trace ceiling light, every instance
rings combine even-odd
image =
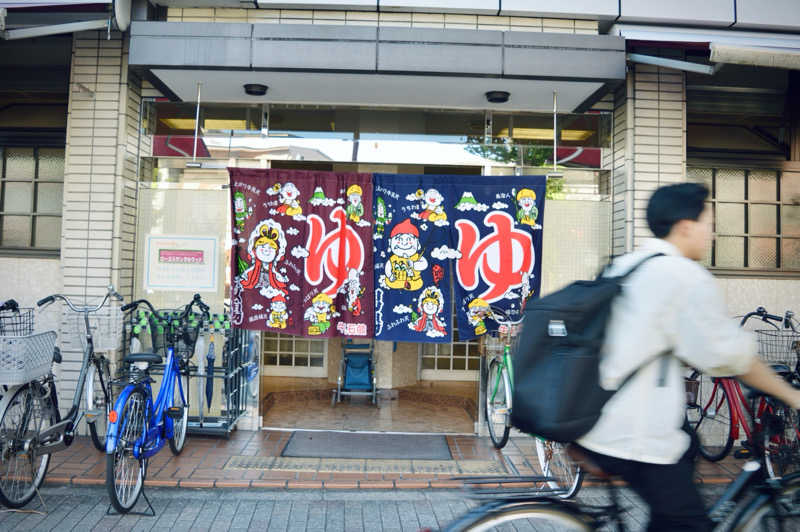
[[[268,89],[268,86],[261,84],[254,84],[244,84],[244,89],[247,94],[253,96],[261,96],[265,95]]]
[[[506,91],[490,91],[485,93],[485,96],[488,102],[493,103],[506,103],[510,97],[510,93]]]

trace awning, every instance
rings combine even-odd
[[[789,69],[800,69],[800,35],[790,34],[739,31],[735,30],[717,30],[639,25],[617,24],[610,29],[609,34],[624,37],[628,43],[632,41],[670,45],[681,44],[707,47],[710,51],[710,61],[716,63],[726,63]]]
[[[136,21],[131,26],[129,64],[173,100],[194,101],[200,84],[203,100],[220,102],[283,103],[341,105],[380,105],[464,109],[493,109],[505,111],[552,111],[553,93],[557,92],[560,111],[581,112],[625,79],[625,45],[623,39],[605,35],[581,35],[440,29],[354,27],[346,26],[203,23]],[[244,94],[243,85],[252,83],[268,85],[268,93],[258,96]],[[491,91],[509,91],[510,99],[503,103],[489,103],[485,95]]]

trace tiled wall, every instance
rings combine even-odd
[[[686,153],[686,101],[684,73],[675,70],[642,64],[636,64],[631,67],[626,84],[617,92],[614,113],[614,150],[612,176],[614,185],[613,250],[616,255],[637,247],[646,239],[652,237],[646,223],[646,205],[653,191],[661,186],[685,181]]]
[[[586,34],[598,34],[598,21],[545,18],[429,13],[420,13],[348,11],[257,9],[208,8],[169,8],[167,12],[167,22],[234,22],[288,24],[315,24],[383,26],[429,28],[540,32]]]
[[[109,40],[105,31],[76,33],[73,41],[66,148],[61,258],[63,293],[79,301],[95,301],[106,293],[106,288],[111,282],[127,300],[132,296],[136,205],[137,130],[140,92],[138,80],[128,75],[127,44],[121,33],[112,33]],[[59,391],[63,405],[68,405],[76,385],[82,358],[81,345],[73,336],[64,332],[75,328],[64,320],[59,341],[64,358],[60,368]]]

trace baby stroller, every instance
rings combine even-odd
[[[332,391],[331,405],[334,406],[341,401],[343,395],[354,395],[371,396],[371,402],[376,405],[376,388],[375,365],[374,346],[372,342],[366,343],[355,343],[351,340],[345,340],[342,345],[342,357],[339,374],[337,380],[337,388]]]

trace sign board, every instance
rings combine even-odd
[[[195,291],[217,291],[218,244],[216,237],[160,235],[148,235],[146,239],[146,254],[145,289],[152,290]]]

